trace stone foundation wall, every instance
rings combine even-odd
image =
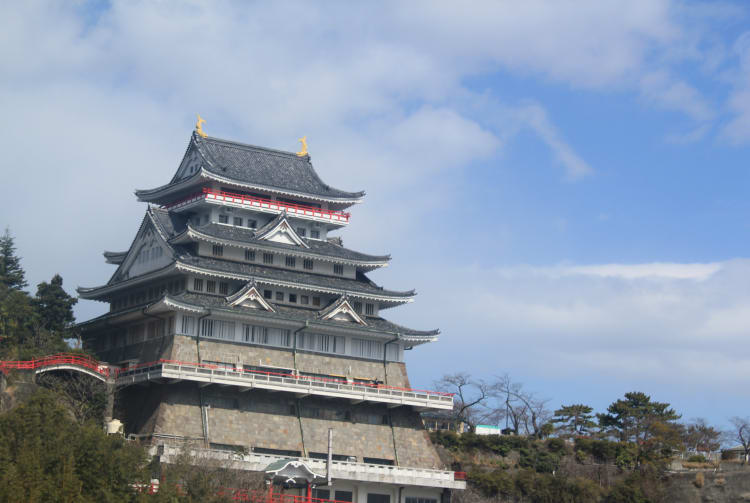
[[[312,397],[297,399],[291,394],[254,390],[244,392],[218,386],[199,388],[196,383],[184,382],[175,384],[152,385],[139,391],[133,386],[133,401],[140,393],[150,398],[143,405],[143,418],[127,422],[129,433],[174,435],[194,438],[203,436],[203,428],[200,405],[201,399],[208,408],[209,443],[217,445],[242,447],[247,449],[262,448],[297,452],[308,456],[312,453],[326,454],[328,428],[334,428],[334,454],[357,457],[357,462],[365,462],[365,457],[397,461],[402,466],[443,469],[443,465],[422,426],[417,412],[407,408],[389,409],[384,405],[362,403],[355,405],[339,400],[329,400]],[[152,400],[160,402],[156,409],[149,406]]]

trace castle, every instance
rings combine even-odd
[[[404,362],[404,352],[437,339],[438,330],[415,330],[390,322],[381,316],[387,309],[411,302],[415,291],[391,291],[375,284],[366,274],[388,264],[391,257],[361,253],[344,247],[340,238],[328,234],[350,224],[349,207],[362,201],[365,192],[346,192],[325,184],[314,169],[305,148],[297,154],[208,137],[199,127],[192,135],[179,168],[167,185],[135,192],[139,200],[150,204],[128,251],[103,253],[116,270],[106,285],[78,290],[80,297],[109,303],[109,312],[79,325],[85,347],[117,369],[117,410],[128,434],[148,444],[163,463],[169,463],[181,446],[190,446],[210,457],[232,459],[236,468],[265,472],[275,482],[308,489],[316,498],[363,503],[446,503],[452,490],[465,488],[465,482],[443,466],[420,420],[420,411],[451,411],[454,402],[449,394],[411,389]],[[333,430],[333,443],[329,451],[329,430]]]

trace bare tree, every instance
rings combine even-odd
[[[496,399],[497,403],[495,414],[498,417],[504,417],[508,422],[509,428],[516,434],[522,433],[542,438],[546,433],[553,414],[545,407],[548,400],[536,397],[534,393],[524,390],[522,383],[514,382],[507,374],[496,379],[491,388],[491,395]]]
[[[730,421],[734,427],[731,433],[732,440],[739,442],[743,449],[743,464],[747,463],[750,459],[750,418],[733,417]]]
[[[479,420],[485,417],[487,410],[483,407],[490,396],[489,386],[483,380],[475,380],[468,373],[462,372],[454,374],[446,374],[439,380],[434,383],[437,389],[445,392],[454,393],[454,406],[452,414],[452,420],[454,423],[457,431],[462,422],[474,429]]]
[[[711,452],[715,452],[720,448],[723,432],[709,425],[704,418],[695,418],[690,423],[682,425],[680,433],[683,447],[686,451],[691,450],[697,453],[705,452],[709,457]]]
[[[98,379],[76,372],[48,372],[40,375],[37,380],[39,384],[50,389],[56,393],[60,399],[71,412],[80,425],[91,419],[101,423],[106,403],[106,385]]]

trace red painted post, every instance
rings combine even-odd
[[[307,503],[311,503],[311,501],[312,495],[311,497],[312,491],[312,487],[310,483],[308,481],[307,486],[307,493],[306,497],[307,499]]]

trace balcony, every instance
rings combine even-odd
[[[412,467],[408,467],[341,461],[332,461],[331,474],[334,479],[358,482],[382,483],[403,486],[413,486],[461,489],[466,489],[465,474],[458,472]],[[242,454],[219,450],[194,448],[190,450],[190,456],[195,459],[203,459],[222,462],[224,466],[233,470],[262,471],[273,462],[284,459],[297,459],[303,462],[316,473],[325,473],[327,461],[309,458],[292,458],[273,455],[256,453]],[[164,445],[151,447],[149,454],[153,456],[158,455],[161,463],[175,463],[184,451],[179,447]]]
[[[312,220],[330,222],[339,225],[345,225],[349,223],[350,213],[346,212],[323,209],[313,206],[286,202],[215,190],[207,188],[203,188],[202,192],[196,193],[164,206],[165,209],[178,210],[202,201],[227,204],[236,207],[245,208],[268,213],[277,213],[284,211],[293,216]]]
[[[343,380],[328,379],[270,372],[238,369],[213,365],[163,360],[118,370],[116,380],[117,386],[124,386],[152,381],[157,382],[166,382],[192,381],[205,385],[216,384],[236,387],[244,391],[255,388],[273,391],[294,393],[297,397],[314,396],[345,399],[353,403],[369,402],[386,404],[390,408],[401,406],[410,406],[420,411],[429,409],[453,410],[453,395],[448,393],[417,390],[372,384],[354,383]]]

